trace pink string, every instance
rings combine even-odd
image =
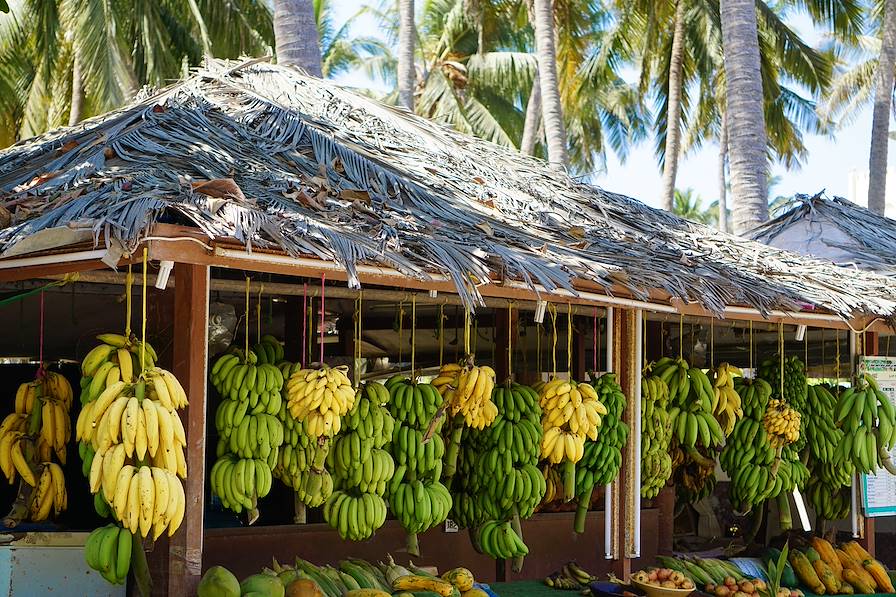
[[[42,378],[44,375],[44,303],[44,292],[41,290],[40,295],[39,341],[39,365],[37,373],[37,378]]]
[[[308,313],[307,309],[308,289],[307,281],[303,285],[303,299],[302,322],[302,338],[301,361],[301,365],[304,370],[305,367],[306,350],[308,343],[307,338],[307,329]]]
[[[597,334],[598,326],[597,309],[598,308],[594,307],[593,312],[593,369],[596,373],[598,370],[598,351]]]
[[[321,284],[320,322],[320,364],[323,365],[324,361],[324,344],[325,322],[325,273],[322,273]]]

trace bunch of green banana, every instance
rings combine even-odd
[[[574,525],[574,530],[579,533],[584,532],[585,517],[590,506],[593,490],[596,485],[603,486],[614,480],[618,475],[622,460],[622,450],[628,438],[629,427],[622,421],[625,405],[627,400],[613,373],[607,373],[591,381],[601,403],[605,405],[607,412],[603,417],[601,426],[598,431],[597,439],[586,441],[582,459],[576,465],[576,493],[578,504]]]
[[[451,509],[452,501],[447,488],[440,482],[445,445],[440,435],[443,398],[435,387],[428,384],[416,383],[408,379],[394,376],[384,384],[390,395],[389,407],[395,423],[389,449],[396,466],[395,473],[388,484],[387,493],[390,508],[408,534],[408,552],[419,556],[416,535],[444,521]]]
[[[670,445],[672,438],[672,420],[667,410],[668,406],[669,393],[667,384],[657,376],[642,377],[642,399],[641,404],[642,418],[641,479],[641,494],[643,498],[651,499],[657,496],[672,475],[672,461],[670,453]]]
[[[132,533],[126,529],[114,524],[110,524],[103,527],[98,528],[91,532],[85,544],[85,558],[88,565],[101,574],[104,579],[113,584],[124,584],[129,574],[132,552],[135,547],[143,549],[139,541],[134,541]]]
[[[838,447],[844,440],[844,432],[834,422],[837,400],[827,385],[815,385],[808,388],[806,411],[807,463],[810,473],[810,477],[805,488],[805,494],[816,513],[823,518],[830,520],[837,520],[848,516],[850,504],[850,495],[842,489],[851,485],[855,467],[850,459],[843,459],[843,454],[838,451]]]
[[[785,357],[783,364],[783,384],[782,380],[782,365],[779,353],[764,360],[758,369],[757,377],[768,382],[772,390],[772,397],[782,400],[802,415],[805,411],[808,394],[808,387],[804,363],[796,356]],[[798,452],[802,450],[806,443],[805,430],[805,418],[802,417],[799,432],[799,436],[793,445]],[[783,396],[781,394],[783,386]]]
[[[333,475],[336,489],[323,506],[324,519],[344,538],[357,541],[366,540],[384,523],[386,516],[386,505],[382,497],[386,493],[387,483],[395,475],[395,464],[389,453],[383,449],[391,440],[394,429],[394,420],[384,405],[389,399],[388,392],[383,385],[371,381],[361,389],[352,409],[344,418],[343,431],[337,437],[328,457],[328,465]]]
[[[806,422],[805,429],[809,455],[810,468],[816,463],[827,463],[842,462],[834,458],[837,447],[844,439],[844,432],[835,424],[834,417],[837,401],[827,386],[823,385],[808,386],[806,409],[805,408]]]
[[[528,387],[513,382],[497,386],[493,392],[492,401],[503,409],[490,427],[481,431],[473,429],[467,431],[458,466],[458,473],[452,480],[452,495],[455,499],[451,518],[462,527],[474,528],[489,520],[506,520],[516,513],[523,518],[529,518],[544,496],[544,479],[537,466],[542,431],[540,424],[541,411],[535,391]]]
[[[733,506],[740,512],[749,512],[756,505],[768,499],[774,498],[783,492],[789,492],[796,486],[802,486],[808,477],[808,470],[800,460],[797,452],[790,446],[775,449],[762,421],[766,415],[765,411],[770,403],[771,389],[768,384],[760,380],[744,380],[738,383],[746,416],[737,422],[719,459],[719,463],[730,479],[729,495]]]
[[[210,374],[213,385],[220,395],[236,403],[246,403],[253,414],[262,413],[275,414],[279,412],[282,399],[281,390],[284,384],[283,375],[277,366],[267,363],[259,364],[256,354],[251,350],[244,355],[240,349],[232,349],[217,359],[213,365]]]
[[[269,334],[261,335],[260,341],[252,348],[257,358],[257,365],[265,364],[276,365],[280,369],[280,364],[284,362],[284,349],[283,344],[276,338]],[[289,378],[285,374],[284,379]]]
[[[274,468],[280,463],[279,453],[287,433],[280,416],[286,405],[281,394],[284,381],[280,368],[269,362],[259,363],[256,353],[251,350],[244,354],[240,349],[232,349],[217,359],[211,370],[212,383],[223,399],[216,412],[215,421],[218,437],[216,453],[217,459],[212,468],[211,487],[224,506],[237,512],[256,510],[258,499],[265,497],[270,490]],[[259,342],[260,351],[270,352],[276,356],[279,342]]]
[[[715,399],[715,391],[712,384],[706,374],[698,368],[689,366],[683,358],[673,360],[668,357],[664,357],[651,366],[653,374],[666,383],[669,390],[670,416],[673,422],[673,430],[679,444],[693,455],[694,449],[698,444],[706,448],[713,448],[725,444],[725,435],[718,422],[713,415],[713,406]]]
[[[885,394],[880,391],[872,377],[866,376],[853,386],[842,392],[836,406],[836,421],[844,432],[844,441],[838,445],[835,458],[852,461],[858,473],[871,474],[881,465],[891,472],[896,470],[888,455],[896,442],[896,410]]]
[[[844,520],[849,517],[851,506],[851,498],[850,491],[847,485],[832,486],[819,476],[815,475],[814,470],[807,482],[804,493],[807,497],[813,509],[819,517],[829,521]]]
[[[492,556],[497,559],[505,559],[518,558],[528,554],[529,550],[518,534],[513,529],[510,522],[501,522],[492,520],[485,523],[477,529],[477,536],[476,540],[482,552]]]
[[[231,454],[227,454],[217,459],[209,473],[210,485],[213,492],[218,496],[225,507],[239,514],[244,509],[248,511],[256,509],[258,498],[266,496],[270,490],[272,483],[272,472],[267,462],[263,460],[247,458],[238,458]]]

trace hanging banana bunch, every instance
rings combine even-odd
[[[741,377],[743,373],[740,369],[724,362],[715,367],[713,385],[713,412],[726,437],[730,436],[736,423],[744,414],[741,405],[741,398],[735,389],[734,384],[735,377]]]
[[[782,359],[781,354],[783,343],[783,332],[779,331],[779,353],[764,360],[758,370],[757,377],[766,380],[773,391],[772,398],[776,398],[783,403],[801,415],[806,409],[806,403],[808,395],[808,388],[805,365],[797,356],[786,357]],[[799,452],[805,447],[805,420],[801,417],[797,436],[793,443],[793,447]]]
[[[845,489],[850,486],[855,469],[851,459],[845,458],[838,448],[845,438],[844,431],[836,426],[834,419],[837,404],[837,400],[831,392],[831,387],[824,385],[815,385],[808,388],[806,413],[807,417],[806,428],[808,455],[807,466],[811,474],[804,490],[816,514],[828,520],[839,520],[847,517],[850,506],[850,495]]]
[[[672,439],[672,420],[668,411],[669,390],[667,384],[657,376],[653,375],[642,378],[642,407],[641,494],[644,499],[651,499],[657,496],[672,475],[672,459],[670,453],[670,446]]]
[[[889,471],[896,473],[896,468],[890,460],[889,453],[896,444],[896,411],[886,395],[877,386],[873,378],[866,375],[841,393],[836,406],[836,422],[844,432],[844,440],[837,447],[835,458],[841,461],[851,461],[858,473],[872,474],[882,465]]]

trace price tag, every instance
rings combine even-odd
[[[455,533],[459,532],[459,527],[456,522],[450,519],[446,519],[444,525],[444,533]]]

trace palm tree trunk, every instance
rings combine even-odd
[[[82,117],[83,101],[84,97],[83,88],[83,83],[79,57],[77,51],[73,50],[74,55],[73,59],[72,74],[72,88],[69,119],[68,126],[73,126],[79,122]]]
[[[682,66],[685,48],[685,30],[684,15],[686,7],[686,0],[678,0],[676,8],[670,60],[667,119],[664,160],[662,207],[667,211],[672,211],[680,150],[681,140],[681,103],[682,81]]]
[[[549,162],[556,167],[563,169],[569,164],[566,143],[566,135],[559,89],[555,44],[553,11],[552,0],[534,0],[534,15],[536,50],[539,72],[539,82],[543,108],[542,114],[547,145]]]
[[[868,210],[883,215],[886,207],[886,184],[890,113],[894,82],[894,66],[896,66],[896,0],[886,0],[879,65],[875,74],[875,92],[869,164]]]
[[[729,232],[727,201],[726,163],[728,156],[728,137],[726,112],[722,109],[721,116],[719,150],[719,193],[718,208],[719,212],[718,219],[719,230],[723,232]]]
[[[410,110],[414,110],[414,89],[416,85],[416,71],[414,61],[415,12],[413,0],[399,0],[399,20],[398,76],[399,103]]]
[[[536,70],[532,87],[526,107],[525,119],[520,148],[520,152],[527,155],[533,155],[537,144],[541,118],[542,106],[539,77]]]
[[[274,27],[277,59],[279,64],[298,66],[310,74],[318,77],[322,76],[321,54],[313,4],[313,0],[274,0]]]
[[[757,21],[755,0],[721,0],[721,12],[724,66],[726,74],[726,109],[728,114],[729,166],[732,185],[733,219],[733,231],[737,234],[743,233],[768,219],[766,135],[763,92],[761,79]]]

